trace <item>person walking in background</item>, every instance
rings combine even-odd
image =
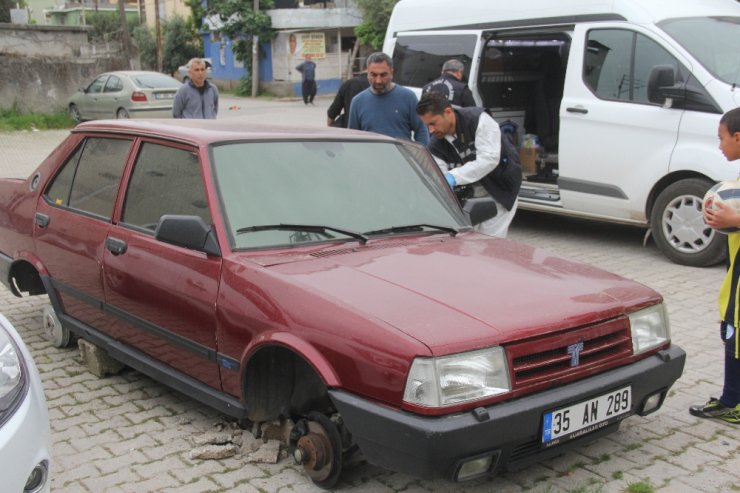
[[[369,87],[370,84],[366,72],[361,72],[342,83],[333,101],[327,111],[327,125],[337,127],[348,127],[349,123],[348,115],[350,108],[352,99],[358,94]]]
[[[715,418],[734,424],[740,424],[740,335],[737,331],[740,327],[740,264],[738,259],[740,251],[740,231],[727,233],[727,239],[730,264],[719,293],[720,325],[720,334],[724,347],[724,378],[723,391],[719,399],[712,397],[704,404],[690,406],[689,413],[695,416],[705,418]],[[720,119],[718,135],[720,141],[719,148],[728,161],[740,160],[740,107],[726,112]],[[723,204],[715,204],[716,209],[709,207],[704,208],[704,221],[713,229],[740,228],[740,213]]]
[[[522,179],[521,167],[513,162],[502,160],[501,141],[501,132],[497,122],[481,108],[453,108],[446,96],[435,92],[431,92],[423,95],[417,106],[417,112],[432,134],[428,147],[443,172],[448,183],[453,188],[458,185],[473,185],[473,198],[489,195],[496,201],[497,211],[496,216],[475,226],[475,230],[490,236],[506,237],[508,229],[517,209],[517,197]]]
[[[386,54],[379,51],[368,56],[366,63],[369,88],[361,92],[352,100],[349,115],[349,128],[375,132],[397,138],[416,141],[426,146],[429,140],[429,134],[426,127],[416,113],[415,109],[418,100],[415,94],[409,89],[398,85],[393,82],[393,60]]]
[[[302,75],[302,95],[305,105],[313,104],[314,98],[317,92],[316,79],[315,81],[316,71],[316,64],[312,61],[310,53],[305,56],[305,61],[298,65],[296,68]]]
[[[200,58],[192,58],[188,64],[189,81],[179,87],[174,99],[172,113],[173,117],[177,119],[216,119],[218,111],[219,94],[217,87],[212,83],[206,80],[206,65],[204,60]]]
[[[456,59],[450,59],[443,64],[441,77],[430,82],[422,88],[422,94],[433,92],[437,92],[446,96],[452,105],[462,107],[476,106],[472,92],[464,81],[464,64]]]

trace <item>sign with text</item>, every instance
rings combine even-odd
[[[325,33],[321,32],[316,32],[312,33],[300,33],[300,49],[302,58],[309,54],[314,59],[324,59],[326,55]]]

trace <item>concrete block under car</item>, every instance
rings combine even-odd
[[[125,365],[109,356],[107,352],[103,349],[86,340],[79,339],[78,342],[82,364],[88,367],[91,372],[100,378],[110,375],[116,375],[123,369]]]

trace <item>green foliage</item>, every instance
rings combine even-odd
[[[240,96],[251,96],[252,88],[252,80],[251,75],[247,74],[240,78],[239,83],[234,91],[235,95]]]
[[[11,109],[4,109],[0,108],[0,131],[12,131],[37,129],[37,130],[70,128],[74,127],[75,123],[69,116],[66,111],[48,114],[36,113],[22,113],[15,104]]]
[[[196,29],[199,31],[202,27],[203,18],[206,16],[207,12],[203,5],[203,2],[200,0],[185,0],[185,5],[190,8],[192,15],[192,21]]]
[[[355,35],[362,44],[371,46],[375,50],[381,50],[384,40],[386,31],[392,10],[398,0],[357,0],[357,4],[363,13],[363,22],[355,28]]]
[[[144,24],[141,24],[134,28],[132,35],[138,48],[139,54],[139,58],[141,63],[142,69],[149,70],[156,70],[157,66],[157,58],[155,33]]]
[[[212,0],[208,5],[208,15],[218,14],[223,24],[220,32],[227,37],[232,40],[232,50],[236,59],[243,62],[249,76],[249,81],[241,80],[236,92],[241,95],[242,90],[248,88],[251,95],[251,77],[253,64],[252,55],[253,36],[258,36],[260,42],[271,40],[275,33],[271,26],[271,19],[263,10],[272,8],[273,4],[272,0],[260,0],[260,10],[256,11],[252,10],[252,2],[244,0]],[[259,49],[260,55],[264,55]]]
[[[651,483],[647,480],[645,480],[638,482],[634,483],[630,483],[627,487],[625,491],[629,493],[654,493],[655,490]]]
[[[203,52],[202,41],[193,24],[180,16],[176,16],[164,23],[163,28],[163,64],[162,62],[163,71],[167,73],[174,73],[180,65],[185,65],[192,57],[199,57],[203,56]]]
[[[85,13],[85,21],[88,26],[92,27],[92,31],[88,34],[90,41],[96,42],[100,42],[112,39],[118,40],[121,39],[121,27],[118,12],[110,12],[93,11]],[[130,33],[139,25],[139,21],[127,20],[127,27]]]
[[[15,8],[15,1],[11,0],[0,0],[0,23],[10,23],[10,9]]]

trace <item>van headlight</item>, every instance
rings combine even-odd
[[[633,348],[633,353],[638,354],[650,350],[667,342],[670,338],[670,333],[667,313],[663,304],[658,304],[642,310],[640,310],[629,315]]]
[[[427,407],[442,407],[493,396],[510,391],[510,381],[506,356],[503,348],[497,346],[489,348],[437,358],[419,357],[414,359],[409,372],[404,393],[404,401],[410,404]]]
[[[9,333],[0,324],[0,426],[13,415],[18,404],[22,399],[26,386],[26,380],[22,357]]]

